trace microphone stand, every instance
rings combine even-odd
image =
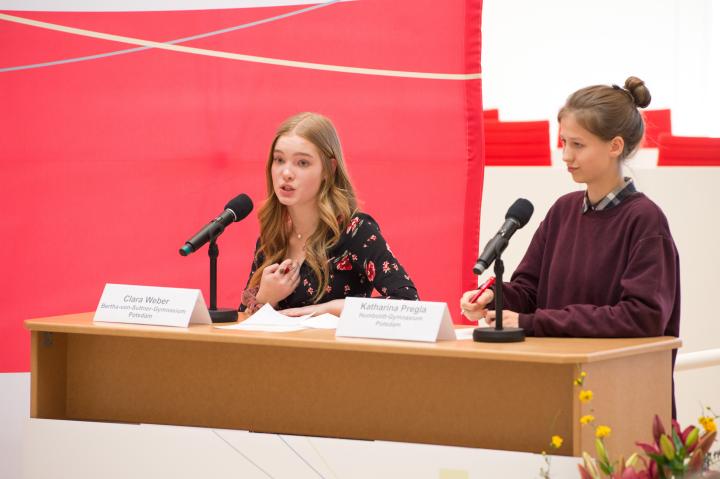
[[[501,258],[501,255],[508,243],[508,239],[502,238],[502,241],[498,241],[495,246],[496,258],[494,264],[494,272],[496,279],[494,294],[495,295],[496,315],[495,327],[479,327],[474,329],[473,334],[473,340],[476,342],[520,342],[525,340],[524,330],[521,328],[508,327],[510,328],[503,328],[503,310],[504,306],[503,289],[503,284],[504,264]]]
[[[209,244],[208,253],[210,260],[210,302],[209,313],[213,323],[219,323],[234,322],[238,320],[238,311],[234,309],[222,308],[218,310],[217,305],[217,259],[219,255],[219,249],[217,245],[217,238],[222,230],[212,238]]]

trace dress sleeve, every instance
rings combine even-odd
[[[675,307],[675,301],[678,285],[678,265],[677,252],[671,239],[662,235],[641,239],[631,251],[626,268],[622,275],[620,283],[622,289],[619,302],[613,305],[598,306],[587,304],[573,304],[560,309],[539,309],[530,314],[520,314],[519,318],[520,326],[534,336],[605,337],[642,337],[663,335]]]
[[[416,287],[403,267],[395,257],[386,241],[382,235],[378,226],[371,218],[365,218],[358,227],[357,233],[353,239],[353,251],[358,255],[358,262],[363,268],[365,277],[382,296],[391,299],[419,300]]]
[[[241,299],[241,303],[238,309],[241,313],[247,311],[252,314],[263,305],[256,302],[256,297],[258,290],[259,292],[259,287],[248,288],[250,280],[264,260],[263,254],[258,251],[260,243],[259,237],[258,238],[249,275],[247,280],[245,288],[242,293]]]

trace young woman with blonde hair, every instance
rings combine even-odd
[[[369,297],[375,288],[383,297],[412,300],[418,299],[416,288],[387,245],[375,220],[369,215],[359,212],[354,191],[347,172],[339,139],[334,126],[328,118],[315,113],[301,113],[286,120],[279,128],[272,143],[266,168],[267,199],[259,211],[260,233],[248,282],[242,296],[240,311],[253,312],[267,303],[289,315],[330,312],[339,316],[347,296]]]

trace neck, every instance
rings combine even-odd
[[[624,178],[619,170],[618,174],[612,177],[595,182],[587,184],[587,192],[589,201],[594,205],[600,201],[612,191],[618,187],[624,184]]]
[[[303,238],[309,237],[316,229],[319,223],[319,214],[315,205],[304,205],[300,206],[296,206],[288,207],[288,211],[292,222],[293,234],[295,236],[299,235]]]

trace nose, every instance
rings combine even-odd
[[[567,163],[571,163],[573,160],[572,155],[567,146],[563,146],[562,154],[562,158],[563,162]]]
[[[289,165],[285,165],[281,172],[282,178],[285,179],[290,179],[294,178],[294,173],[290,167]]]

